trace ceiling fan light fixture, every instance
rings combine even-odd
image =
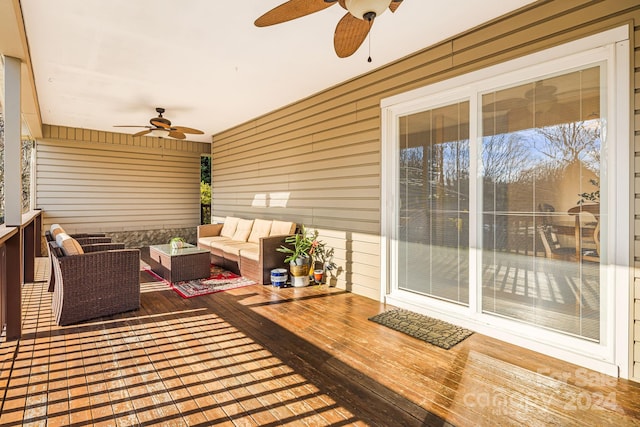
[[[362,20],[370,21],[384,12],[389,6],[392,0],[346,0],[345,3],[347,10],[355,17]]]
[[[152,129],[149,134],[151,136],[155,137],[159,137],[163,138],[168,136],[169,132],[169,130],[158,128],[154,129]]]

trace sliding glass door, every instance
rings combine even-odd
[[[558,46],[554,59],[527,58],[455,78],[383,100],[383,210],[384,258],[388,263],[382,275],[390,279],[384,297],[388,303],[434,314],[482,332],[555,354],[582,355],[591,363],[610,362],[620,354],[614,339],[628,331],[628,319],[619,314],[628,307],[629,278],[629,227],[628,206],[629,160],[628,122],[621,119],[617,80],[623,80],[625,46],[594,39],[595,48],[586,41],[582,52]],[[627,34],[611,31],[611,38]]]

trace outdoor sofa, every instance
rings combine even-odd
[[[228,216],[223,223],[198,226],[197,235],[197,247],[210,251],[212,263],[261,284],[269,284],[271,269],[285,267],[284,259],[286,255],[275,250],[285,243],[285,238],[295,233],[297,223],[277,220],[251,219],[244,219]]]

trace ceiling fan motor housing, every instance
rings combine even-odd
[[[162,123],[163,124],[167,126],[165,127],[170,127],[171,125],[171,121],[163,117],[159,116],[160,117],[157,117],[150,119],[150,123],[155,126],[159,126],[158,123]]]
[[[370,21],[381,14],[389,7],[391,0],[346,0],[345,3],[348,11],[355,17],[362,20]]]

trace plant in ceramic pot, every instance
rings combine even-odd
[[[314,279],[316,283],[326,283],[327,273],[337,268],[337,265],[334,261],[334,248],[327,248],[326,243],[320,241],[316,241],[316,245],[312,249],[311,254],[314,260]]]
[[[290,263],[290,270],[292,278],[292,284],[295,286],[306,286],[308,283],[308,274],[310,269],[312,248],[317,244],[318,231],[309,232],[303,224],[297,234],[285,238],[285,244],[275,250],[287,254],[287,256],[284,261]]]
[[[185,247],[186,243],[185,239],[181,237],[174,237],[170,239],[170,245],[172,249],[177,249]]]

